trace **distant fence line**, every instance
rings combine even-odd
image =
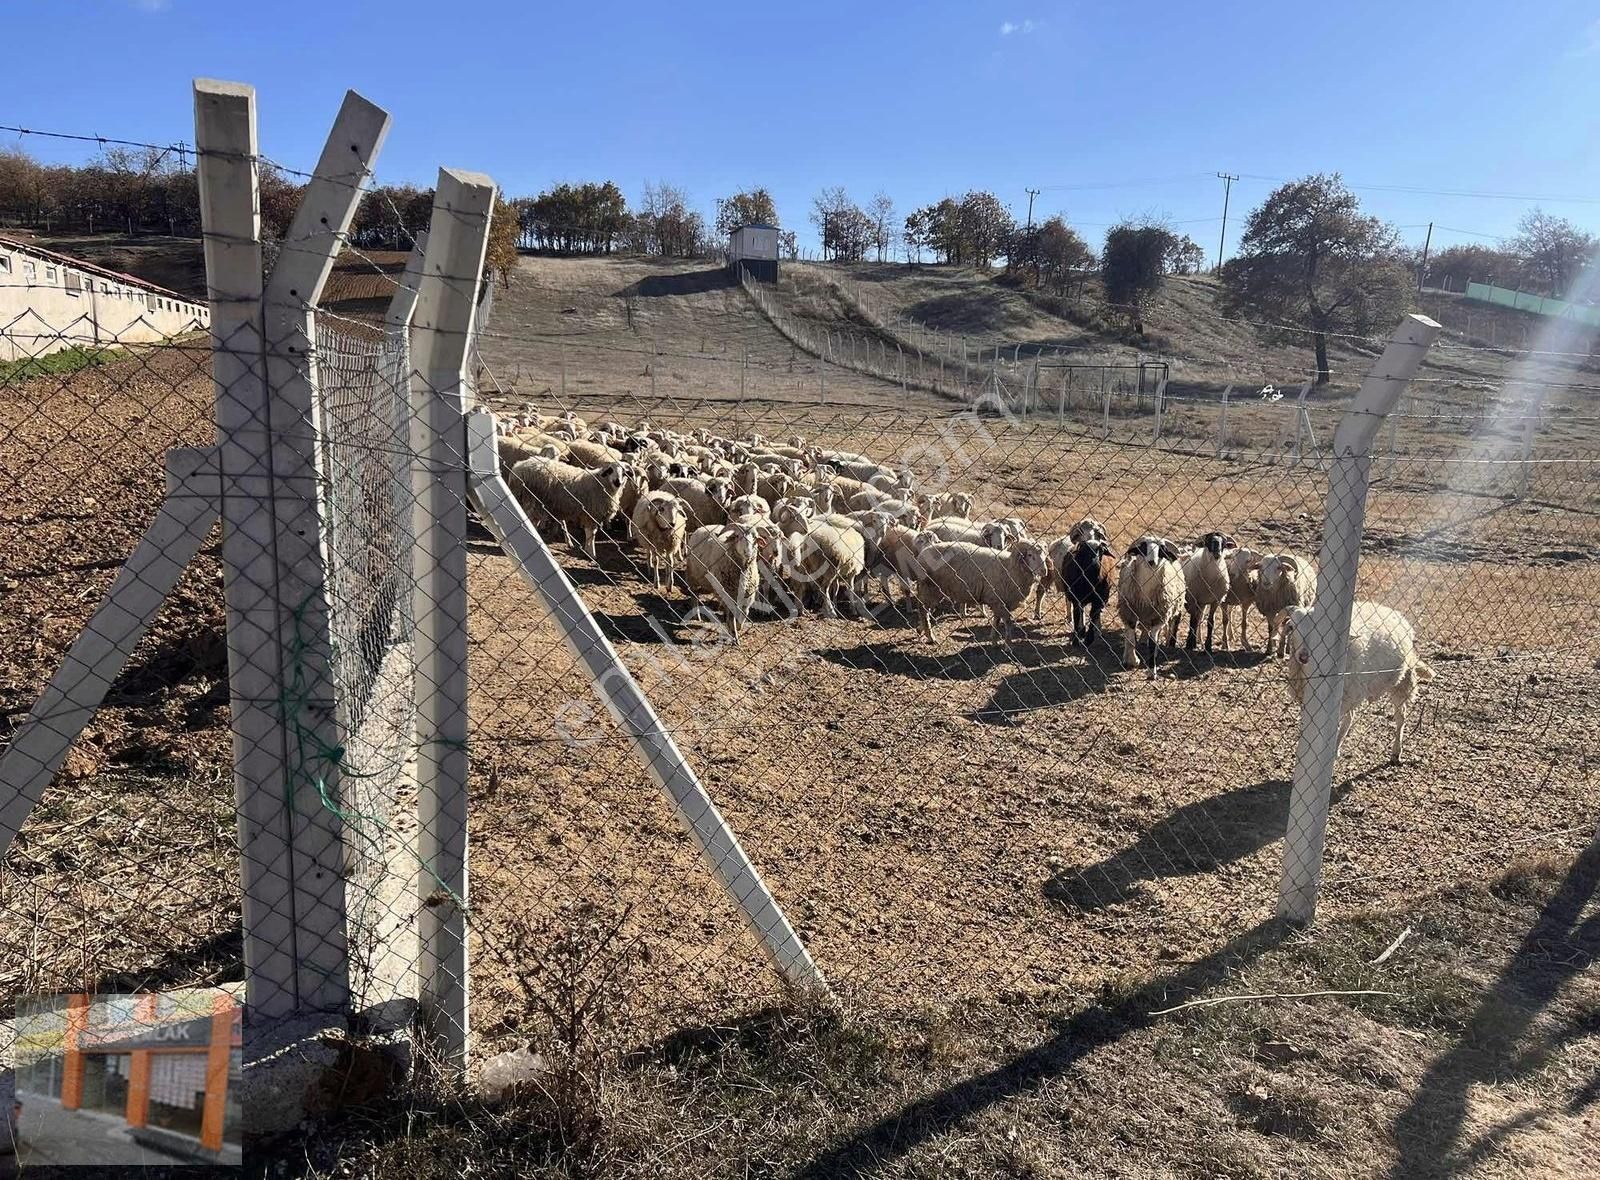
[[[1466,299],[1567,320],[1600,329],[1600,306],[1574,304],[1567,301],[1480,282],[1469,282],[1465,294]]]

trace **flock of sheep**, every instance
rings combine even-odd
[[[549,418],[528,404],[519,415],[499,420],[498,448],[507,481],[535,526],[560,525],[594,561],[599,531],[618,525],[645,557],[657,588],[670,588],[680,570],[696,602],[705,594],[719,607],[735,644],[755,611],[795,617],[812,602],[823,616],[835,617],[841,599],[863,614],[872,578],[891,604],[897,587],[917,608],[918,628],[931,642],[936,611],[987,607],[999,636],[1008,640],[1018,631],[1013,614],[1032,595],[1036,621],[1051,589],[1066,599],[1074,641],[1087,646],[1100,636],[1100,614],[1114,596],[1123,631],[1122,665],[1155,674],[1163,645],[1176,648],[1178,627],[1187,616],[1186,648],[1198,647],[1200,618],[1205,616],[1205,650],[1212,651],[1217,611],[1222,611],[1222,647],[1228,651],[1232,611],[1238,608],[1240,643],[1249,652],[1248,613],[1253,607],[1267,622],[1266,653],[1287,660],[1288,682],[1294,700],[1301,701],[1311,659],[1307,638],[1316,589],[1315,568],[1303,557],[1253,552],[1223,532],[1210,532],[1184,548],[1161,536],[1141,536],[1118,557],[1104,527],[1087,516],[1046,546],[1016,517],[974,520],[970,494],[918,490],[914,476],[855,453],[825,449],[798,438],[778,445],[755,433],[742,440],[611,422],[589,424],[571,412]],[[1392,759],[1398,763],[1407,710],[1433,671],[1419,658],[1410,621],[1388,607],[1357,602],[1345,661],[1341,743],[1360,704],[1388,696],[1395,713]]]

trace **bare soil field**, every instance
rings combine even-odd
[[[8,1002],[20,991],[99,986],[107,991],[242,978],[220,570],[214,542],[202,549],[5,859],[0,876],[0,1000]],[[164,481],[162,456],[169,447],[210,442],[212,392],[209,346],[150,348],[98,368],[61,376],[42,376],[0,386],[0,738],[21,722],[159,507]]]

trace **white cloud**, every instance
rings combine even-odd
[[[1015,33],[1030,34],[1040,27],[1038,23],[1031,19],[1025,19],[1019,22],[1005,21],[999,27],[1000,36],[1008,36]]]

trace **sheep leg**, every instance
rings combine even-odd
[[[1089,621],[1085,628],[1085,642],[1086,646],[1096,640],[1101,638],[1103,634],[1101,622],[1101,615],[1104,604],[1099,601],[1092,601],[1089,606]]]
[[[1047,591],[1046,581],[1042,578],[1036,589],[1034,599],[1034,618],[1036,622],[1042,621],[1042,601]]]
[[[1206,653],[1211,653],[1213,649],[1213,633],[1218,606],[1212,603],[1207,610],[1207,621],[1205,645]]]
[[[1161,626],[1147,630],[1147,643],[1148,661],[1147,678],[1152,681],[1156,679],[1160,647],[1160,636]],[[1174,632],[1176,625],[1174,620]]]
[[[1398,766],[1401,762],[1401,755],[1407,708],[1407,701],[1402,698],[1397,698],[1394,703],[1395,722],[1391,758],[1391,763]]]
[[[1129,669],[1137,668],[1140,663],[1136,649],[1136,627],[1132,624],[1126,624],[1124,632],[1124,648],[1122,661],[1124,668]]]
[[[1087,630],[1083,619],[1084,611],[1083,604],[1073,599],[1070,603],[1070,611],[1071,633],[1074,642],[1081,643],[1085,641]],[[1083,633],[1080,633],[1080,628],[1083,628]]]
[[[1355,711],[1343,713],[1336,741],[1336,752],[1343,744],[1353,725]]]
[[[1185,648],[1190,651],[1196,650],[1198,643],[1198,626],[1200,615],[1200,608],[1197,606],[1187,612],[1189,624],[1185,641]],[[1173,638],[1175,642],[1175,631]]]
[[[820,613],[827,618],[836,618],[838,613],[833,596],[836,576],[831,574],[825,576],[818,584],[817,589],[820,596]]]
[[[920,615],[919,620],[919,629],[929,643],[934,642],[932,627],[932,611],[930,606],[919,597],[917,603]]]
[[[596,541],[598,526],[591,522],[586,522],[583,527],[584,537],[583,551],[591,561],[598,564]]]

